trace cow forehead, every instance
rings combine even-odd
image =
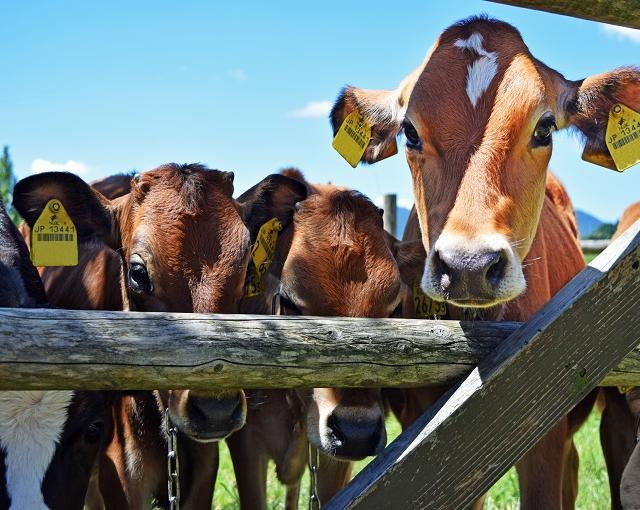
[[[489,124],[496,120],[501,123],[501,130],[512,130],[520,128],[536,110],[545,99],[545,83],[540,74],[537,62],[530,54],[516,29],[505,23],[482,19],[477,19],[452,26],[445,31],[423,67],[410,94],[408,101],[407,118],[428,133],[430,139],[436,147],[457,156],[461,150],[466,151],[479,145]]]
[[[5,453],[5,461],[7,493],[11,500],[11,509],[28,508],[39,510],[46,509],[41,489],[42,483],[67,420],[68,412],[74,393],[73,391],[0,391],[0,445]]]

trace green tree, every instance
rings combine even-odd
[[[13,207],[12,202],[12,193],[16,180],[13,170],[13,165],[9,153],[9,146],[4,146],[0,160],[0,195],[9,215],[9,216],[16,225],[20,222],[20,217],[17,212]]]
[[[592,232],[585,238],[588,239],[596,240],[601,239],[610,239],[616,231],[617,227],[617,222],[615,223],[604,223],[598,227],[595,231]]]

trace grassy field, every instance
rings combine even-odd
[[[598,432],[599,416],[595,411],[577,435],[576,443],[580,456],[580,466],[579,479],[580,487],[577,508],[581,510],[597,510],[610,508],[608,481],[600,446]],[[215,492],[213,510],[234,510],[239,507],[234,475],[227,448],[223,446],[221,453],[221,463]],[[517,509],[519,505],[517,479],[513,468],[499,480],[489,493],[485,505],[485,509]],[[284,508],[284,488],[276,479],[273,466],[270,465],[268,490],[269,496],[269,508],[275,510]],[[391,417],[386,424],[390,441],[400,433],[399,424]],[[308,476],[305,476],[301,493],[300,509],[306,508],[308,493]],[[359,471],[367,464],[368,459],[358,463],[355,471]]]

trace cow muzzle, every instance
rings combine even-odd
[[[422,284],[424,291],[435,299],[449,302],[460,307],[489,307],[515,298],[525,290],[526,286],[521,264],[506,237],[499,235],[480,236],[469,239],[442,233],[426,261]]]
[[[310,442],[326,454],[344,460],[359,460],[365,457],[375,455],[384,449],[387,439],[384,418],[384,412],[380,406],[350,406],[340,405],[328,406],[315,402],[307,414],[307,431]]]
[[[169,400],[169,411],[171,419],[181,432],[198,442],[212,442],[222,440],[245,425],[247,405],[245,396],[242,390],[226,392],[209,392],[188,390],[172,391]]]

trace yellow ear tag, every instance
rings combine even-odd
[[[247,297],[252,297],[262,293],[262,280],[273,261],[275,256],[275,251],[278,234],[283,228],[281,223],[277,218],[273,218],[261,226],[254,244],[251,251],[251,257],[254,268],[251,273],[247,290]]]
[[[371,126],[368,121],[358,110],[353,110],[344,120],[333,140],[332,146],[354,169],[361,159],[368,145],[371,138]]]
[[[640,114],[629,108],[619,103],[614,105],[610,111],[609,116],[606,133],[606,144],[615,164],[617,171],[621,172],[640,162]]]
[[[30,255],[32,263],[36,266],[74,266],[78,264],[78,253],[76,228],[61,202],[56,199],[50,199],[32,228],[31,241],[31,251]]]
[[[420,286],[420,279],[414,282],[412,290],[414,307],[416,318],[431,319],[435,316],[445,316],[447,313],[446,303],[433,300],[423,292]]]

